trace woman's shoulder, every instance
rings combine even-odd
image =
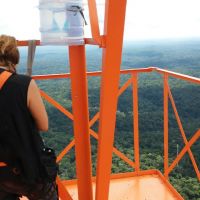
[[[15,81],[21,83],[26,83],[27,81],[29,84],[32,79],[31,77],[23,74],[17,74],[15,72],[12,76],[13,81]]]
[[[14,73],[9,80],[10,84],[14,85],[16,87],[22,87],[26,89],[27,89],[32,79],[32,78],[26,75],[20,74],[16,74]]]

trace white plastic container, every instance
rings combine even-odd
[[[79,45],[84,44],[84,21],[80,11],[81,11],[83,7],[83,3],[82,0],[40,0],[39,8],[40,10],[40,25],[41,39],[41,43],[45,45]]]

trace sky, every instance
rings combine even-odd
[[[200,37],[200,14],[199,10],[200,6],[200,0],[127,0],[127,7],[125,27],[125,35],[124,33],[125,40],[139,40],[154,39],[177,38],[195,38]],[[9,34],[15,36],[18,40],[27,39],[40,39],[40,33],[39,31],[40,23],[38,6],[39,2],[38,0],[1,0],[0,25],[0,34]],[[100,2],[98,9],[100,16],[103,16],[103,10],[104,6]],[[89,26],[86,26],[85,31],[85,36],[88,38],[90,30]],[[101,17],[100,21],[103,21],[102,17]],[[120,0],[115,1],[120,3]],[[96,0],[102,2],[103,0]]]

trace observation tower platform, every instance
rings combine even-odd
[[[135,173],[127,173],[111,175],[110,185],[109,192],[109,200],[164,200],[175,200],[182,199],[182,198],[178,192],[174,189],[172,185],[167,182],[164,177],[159,171],[155,170],[149,170],[145,171],[141,171],[137,176]],[[68,191],[70,195],[73,200],[79,200],[78,195],[78,193],[77,180],[72,180],[68,181],[63,181],[63,183]],[[95,183],[95,179],[94,177],[92,182],[93,194],[93,199],[95,199],[95,191],[96,187]],[[25,198],[21,198],[21,200],[27,200],[26,196]]]
[[[167,182],[165,180],[163,176],[159,171],[154,170],[151,170],[147,171],[142,171],[139,176],[133,173],[128,173],[113,175],[111,176],[110,185],[109,196],[109,200],[165,200],[173,200],[182,199],[181,197],[172,186]],[[64,183],[70,194],[73,200],[78,200],[78,194],[77,185],[76,181],[66,181]],[[95,183],[93,180],[93,197],[95,200]]]

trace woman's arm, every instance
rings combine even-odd
[[[43,131],[47,131],[48,129],[48,118],[46,110],[44,105],[40,94],[39,89],[35,81],[33,80],[31,80],[28,90],[27,104],[30,111],[36,123],[38,130]]]

